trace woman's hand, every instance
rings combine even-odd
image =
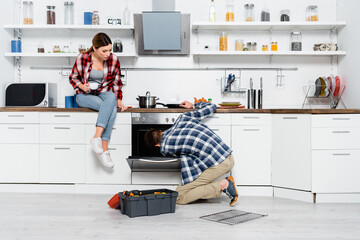
[[[122,112],[128,109],[128,106],[123,105],[121,101],[122,100],[117,100],[117,107],[121,109],[121,113]]]
[[[88,83],[84,83],[86,84],[79,84],[78,87],[84,91],[86,93],[90,92],[91,91],[90,86],[90,84]]]
[[[185,101],[181,103],[180,106],[180,107],[187,108],[193,108],[193,104],[187,101]]]

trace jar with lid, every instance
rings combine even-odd
[[[93,11],[92,20],[92,25],[99,25],[100,23],[100,18],[98,12],[99,11],[94,10],[96,11]]]
[[[245,21],[247,22],[251,22],[255,21],[254,8],[254,4],[246,4],[244,5],[245,13]]]
[[[215,7],[214,0],[211,0],[210,6],[209,9],[209,21],[211,22],[215,22]]]
[[[291,35],[291,51],[302,51],[302,36],[301,32],[292,32]]]
[[[74,2],[70,1],[65,1],[64,4],[64,24],[67,25],[73,25],[74,23]]]
[[[61,51],[60,47],[57,45],[56,44],[53,48],[53,53],[60,53]]]
[[[268,45],[262,45],[262,51],[268,51]]]
[[[122,21],[124,25],[130,25],[131,15],[130,17],[131,13],[130,15],[130,9],[128,7],[128,0],[125,0],[125,8],[123,14],[123,21]]]
[[[319,20],[318,13],[318,6],[314,5],[311,5],[306,8],[306,21],[317,21]]]
[[[242,39],[239,39],[235,40],[235,51],[244,51],[244,41]]]
[[[68,45],[64,45],[66,46],[63,46],[63,50],[61,50],[65,53],[70,53],[70,49]]]
[[[24,24],[33,24],[33,2],[31,1],[24,1],[23,4],[23,16]]]
[[[229,4],[226,5],[227,10],[226,17],[226,22],[233,22],[234,20],[234,5],[229,3]]]
[[[280,15],[280,21],[282,22],[286,22],[290,21],[290,10],[286,9],[282,9],[284,10],[281,10]]]
[[[251,42],[251,51],[257,51],[257,43],[255,42]]]
[[[55,16],[56,16],[55,11],[55,6],[47,6],[47,24],[54,24],[56,23]]]
[[[276,42],[271,42],[271,51],[277,51],[278,49],[278,43]]]
[[[114,43],[113,44],[113,52],[118,53],[124,52],[123,51],[123,45],[121,40],[119,39],[115,39]]]
[[[43,44],[44,43],[40,42],[37,48],[38,53],[45,53],[45,49]]]
[[[227,34],[226,32],[222,32],[220,35],[219,40],[219,50],[222,51],[227,51]]]
[[[270,20],[270,11],[268,7],[266,5],[263,10],[261,12],[261,21],[264,22],[269,22]]]

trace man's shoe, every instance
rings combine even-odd
[[[238,194],[237,190],[236,185],[232,176],[228,176],[230,177],[225,178],[229,183],[228,187],[222,191],[228,195],[231,201],[230,202],[230,206],[234,206],[236,203],[238,199]]]
[[[108,168],[113,168],[114,166],[114,164],[110,156],[110,152],[108,151],[106,151],[100,154],[97,154],[99,159],[103,165],[104,166]]]
[[[102,141],[100,137],[98,138],[91,138],[90,143],[91,146],[93,150],[96,154],[100,154],[103,153],[102,142]]]

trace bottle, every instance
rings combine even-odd
[[[215,22],[215,7],[214,0],[211,0],[211,3],[209,9],[209,21],[211,22]]]
[[[99,11],[93,11],[92,20],[92,25],[99,25],[100,23],[100,18],[98,12]]]
[[[130,25],[130,11],[128,7],[128,0],[126,0],[125,3],[125,7],[123,15],[123,25]]]

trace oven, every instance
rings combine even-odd
[[[165,130],[171,127],[179,115],[179,113],[132,113],[132,137],[131,156],[127,157],[127,161],[133,173],[134,172],[179,172],[181,164],[180,158],[176,157],[164,157],[160,152],[160,147],[156,147],[150,148],[146,146],[145,142],[144,137],[147,131],[153,128],[161,130]]]

